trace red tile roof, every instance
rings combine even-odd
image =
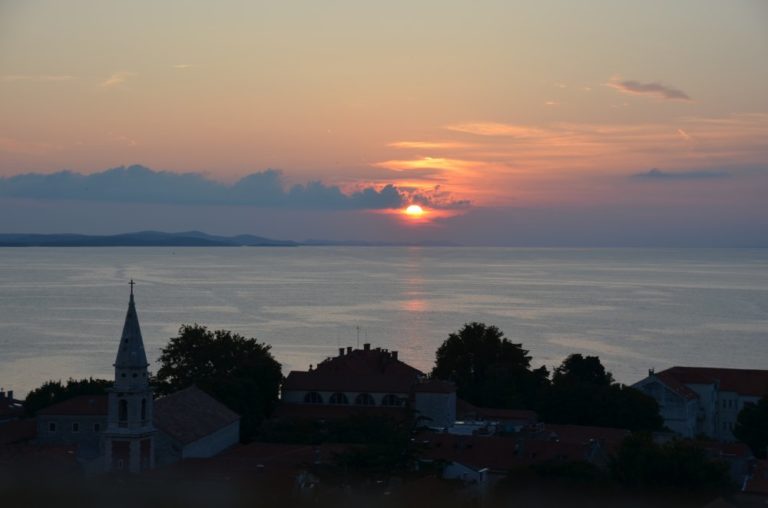
[[[0,445],[6,445],[16,443],[29,441],[35,438],[37,434],[36,429],[36,424],[35,419],[25,419],[21,420],[16,420],[0,425]]]
[[[515,467],[548,462],[566,462],[587,460],[592,444],[578,444],[569,442],[514,438],[512,437],[451,435],[447,433],[425,433],[418,436],[417,441],[426,445],[426,449],[421,456],[428,459],[458,462],[478,470],[484,468],[499,471],[505,471]]]
[[[368,406],[313,404],[301,404],[281,403],[273,413],[272,418],[293,419],[328,420],[337,420],[357,415],[378,416],[387,416],[399,420],[406,420],[408,415],[405,409],[401,407]]]
[[[457,399],[456,412],[458,420],[484,420],[491,421],[508,422],[512,421],[517,422],[536,423],[539,417],[535,411],[518,409],[501,409],[477,407],[461,399]]]
[[[16,418],[20,417],[25,413],[21,401],[5,396],[5,394],[0,394],[0,420],[10,418]]]
[[[663,379],[673,379],[678,382],[686,385],[695,384],[712,384],[718,382],[720,391],[736,392],[741,395],[746,395],[760,397],[768,395],[768,370],[740,369],[697,367],[687,367],[675,366],[657,374],[657,378],[663,375]]]
[[[50,415],[59,416],[106,416],[108,412],[108,399],[107,395],[84,395],[82,396],[77,396],[41,409],[37,414],[46,416]]]
[[[293,371],[288,374],[283,387],[283,391],[342,391],[392,393],[409,393],[413,385],[424,376],[422,372],[397,359],[394,354],[377,348],[373,349],[354,350],[342,355],[326,359],[317,365],[315,369],[308,371]]]
[[[665,385],[673,392],[687,400],[694,400],[698,398],[697,392],[695,392],[680,381],[671,373],[667,371],[663,371],[656,374],[655,377]]]
[[[183,444],[191,443],[211,434],[231,424],[240,419],[239,415],[206,393],[195,386],[193,386],[155,400],[154,422],[157,428],[169,435],[177,441]]]

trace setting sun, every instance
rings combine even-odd
[[[406,208],[405,213],[410,216],[413,217],[421,217],[424,213],[424,211],[421,206],[417,205],[411,205]]]

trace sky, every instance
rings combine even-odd
[[[354,1],[290,2],[169,0],[132,2],[0,0],[0,232],[116,233],[147,229],[171,231],[198,229],[221,234],[251,233],[278,238],[415,242],[447,241],[469,245],[567,246],[768,246],[768,3],[762,0],[597,1]],[[414,203],[422,207],[422,215],[406,215],[403,210]]]

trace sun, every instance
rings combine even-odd
[[[405,214],[411,217],[416,218],[421,217],[424,213],[424,211],[422,207],[416,204],[408,206],[405,210]]]

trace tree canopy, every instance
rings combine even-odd
[[[542,394],[537,407],[543,420],[549,422],[624,428],[632,430],[660,430],[663,424],[657,402],[652,398],[635,389],[614,382],[612,374],[605,369],[598,357],[573,354],[568,357],[553,372],[552,382]]]
[[[548,374],[545,367],[531,371],[530,364],[531,357],[522,345],[509,341],[497,327],[476,322],[465,324],[457,333],[451,333],[438,349],[436,353],[436,364],[431,374],[435,378],[453,381],[457,386],[457,396],[462,398],[473,404],[489,407],[523,408],[533,404],[537,391],[546,382]]]
[[[742,409],[738,415],[736,424],[733,432],[734,436],[749,446],[756,457],[765,459],[768,452],[768,394],[759,400],[757,404],[748,404]]]
[[[65,384],[60,381],[47,381],[40,387],[30,391],[25,399],[23,404],[26,411],[30,416],[34,416],[39,410],[54,404],[76,396],[87,395],[101,395],[106,393],[108,388],[112,387],[112,381],[108,380],[98,379],[90,378],[77,380],[72,378],[68,379]]]
[[[250,437],[263,419],[271,413],[277,403],[280,384],[282,380],[281,366],[270,353],[271,346],[226,330],[209,330],[204,326],[195,324],[181,326],[177,337],[171,338],[167,346],[161,350],[160,365],[156,378],[156,389],[159,394],[167,394],[194,384],[214,397],[241,415],[241,437],[246,439]]]

